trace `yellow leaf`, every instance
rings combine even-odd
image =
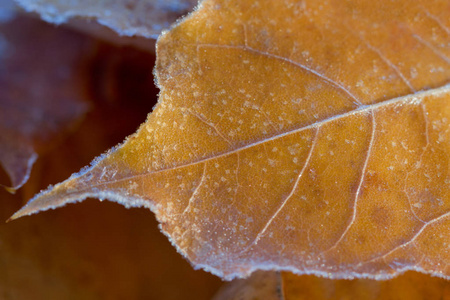
[[[91,166],[34,198],[13,218],[92,197],[116,201],[126,206],[143,206],[154,210],[163,231],[182,254],[198,268],[203,268],[227,279],[246,276],[258,269],[289,270],[299,274],[318,274],[333,278],[366,277],[385,280],[407,270],[415,270],[443,277],[450,276],[448,247],[450,206],[449,183],[450,112],[449,23],[449,1],[302,1],[226,1],[212,0],[203,2],[198,10],[159,39],[156,75],[161,91],[159,104],[138,131],[121,145],[96,160]]]

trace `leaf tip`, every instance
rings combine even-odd
[[[17,188],[15,187],[9,187],[4,185],[0,185],[1,186],[8,192],[11,194],[15,194],[17,190]]]
[[[63,206],[67,203],[69,203],[71,199],[67,199],[60,196],[58,192],[57,186],[49,186],[47,190],[43,191],[35,196],[35,197],[28,201],[28,203],[16,212],[6,221],[7,223],[16,219],[26,216],[38,213],[39,212],[57,208]]]
[[[6,220],[6,223],[8,223],[21,217],[34,214],[40,211],[42,209],[34,209],[28,205],[34,200],[30,200],[30,202],[14,213],[10,218]]]
[[[30,209],[28,204],[27,204],[14,213],[13,215],[6,220],[6,223],[8,223],[17,219],[25,216],[34,214],[40,211],[39,209]]]

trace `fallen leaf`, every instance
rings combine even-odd
[[[283,272],[282,277],[282,287],[285,300],[296,300],[349,299],[373,300],[394,299],[428,300],[439,299],[450,299],[450,284],[447,280],[415,272],[407,272],[393,279],[385,281],[379,281],[367,279],[341,280],[332,280],[308,275],[299,276],[291,273]]]
[[[38,154],[56,142],[78,123],[89,107],[84,100],[86,98],[83,88],[83,66],[92,50],[93,44],[87,42],[85,38],[70,31],[55,28],[33,19],[17,15],[11,10],[8,14],[5,10],[0,22],[0,162],[10,177],[12,184],[10,191],[14,191],[23,185],[28,179],[32,166],[36,159]]]
[[[246,279],[234,280],[221,289],[214,300],[228,300],[237,299],[241,300],[262,299],[269,299],[263,297],[257,298],[257,292],[254,287],[259,286],[270,287],[270,291],[278,291],[279,296],[272,299],[295,300],[326,300],[349,299],[372,300],[395,299],[427,300],[450,299],[450,284],[447,280],[415,272],[407,272],[393,279],[385,281],[381,281],[366,279],[340,280],[334,280],[308,275],[299,276],[288,272],[284,272],[280,275],[275,272],[256,272]]]
[[[156,39],[163,29],[166,29],[180,17],[190,11],[196,5],[198,0],[171,0],[167,1],[151,0],[74,0],[70,1],[62,0],[16,0],[23,8],[29,12],[38,12],[42,18],[48,22],[56,24],[66,23],[71,19],[94,19],[99,23],[115,31],[122,36],[140,36],[148,38]]]
[[[260,299],[269,300],[284,300],[282,292],[282,278],[280,272],[266,272],[261,271],[253,273],[249,278],[233,280],[233,281],[223,286],[212,300],[256,300]]]
[[[145,206],[154,211],[163,231],[177,248],[197,268],[203,268],[226,279],[247,276],[255,270],[288,270],[300,274],[317,274],[333,278],[359,278],[386,279],[410,269],[445,277],[450,276],[448,246],[450,205],[448,164],[450,105],[449,66],[449,1],[409,2],[332,1],[328,2],[228,1],[203,1],[198,10],[159,39],[156,74],[161,91],[159,103],[135,135],[93,162],[91,166],[32,199],[14,218],[92,197],[116,201],[128,207]]]

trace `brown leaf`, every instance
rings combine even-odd
[[[388,281],[381,281],[366,279],[342,280],[334,280],[308,275],[299,276],[288,272],[283,272],[281,277],[274,272],[256,272],[246,279],[234,280],[222,289],[216,296],[218,300],[227,300],[238,299],[242,300],[259,299],[270,299],[262,297],[257,298],[253,287],[258,286],[271,287],[272,292],[278,290],[280,295],[273,299],[294,300],[334,300],[347,299],[370,300],[397,299],[428,300],[449,299],[450,295],[450,283],[446,280],[415,272],[408,272]],[[241,298],[232,298],[235,296]]]
[[[283,300],[282,289],[282,278],[280,272],[266,272],[261,271],[253,273],[249,278],[235,280],[223,286],[212,300],[256,300],[260,299],[269,300]]]
[[[332,280],[308,275],[298,276],[284,271],[282,277],[283,294],[285,295],[285,300],[321,300],[349,299],[372,300],[397,299],[426,300],[450,299],[450,284],[447,280],[415,272],[408,272],[388,281],[379,281],[367,279],[341,280]]]
[[[94,44],[88,43],[86,39],[70,31],[55,28],[38,21],[22,16],[15,17],[11,10],[9,17],[0,23],[0,161],[10,177],[12,184],[11,191],[18,189],[27,181],[33,164],[37,157],[37,153],[41,152],[59,139],[81,119],[89,106],[82,100],[86,97],[83,88],[83,66]]]
[[[69,19],[94,19],[99,23],[115,31],[122,36],[140,36],[148,38],[156,39],[163,29],[167,29],[176,19],[190,11],[196,5],[198,0],[172,0],[168,1],[150,0],[116,0],[112,1],[100,0],[74,0],[70,1],[62,0],[15,0],[25,9],[30,12],[37,12],[45,20],[51,23],[60,24],[68,22]]]
[[[332,1],[328,2],[232,1],[205,1],[197,12],[158,40],[157,74],[161,91],[159,103],[144,125],[122,145],[99,158],[88,168],[34,198],[13,218],[92,197],[116,201],[126,206],[144,206],[152,209],[172,242],[197,268],[203,268],[227,279],[246,276],[257,269],[288,270],[301,274],[318,274],[332,278],[367,277],[384,280],[410,269],[445,277],[450,276],[448,245],[450,208],[448,154],[450,149],[448,123],[450,119],[449,52],[449,1],[410,2]]]

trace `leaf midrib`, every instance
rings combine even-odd
[[[384,107],[391,105],[395,105],[410,104],[415,105],[420,104],[425,97],[432,96],[438,96],[450,92],[450,84],[445,84],[443,86],[423,91],[421,91],[398,97],[373,104],[363,105],[353,110],[327,118],[303,127],[293,129],[276,135],[253,142],[241,147],[236,148],[225,152],[203,158],[189,163],[181,164],[177,166],[161,169],[141,174],[133,175],[118,179],[105,182],[96,185],[92,185],[89,187],[96,187],[141,177],[150,175],[179,169],[191,166],[223,157],[234,154],[247,149],[272,141],[300,132],[310,129],[316,128],[328,123],[342,119],[356,114],[365,113]]]

